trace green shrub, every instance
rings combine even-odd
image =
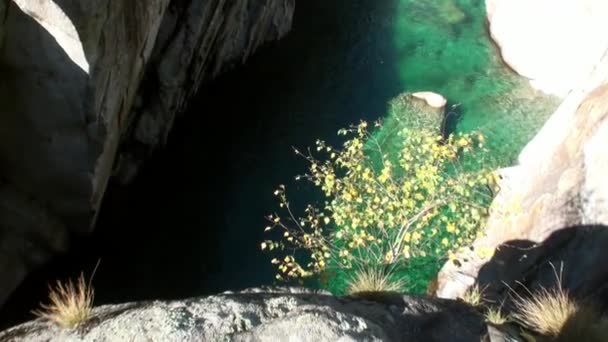
[[[352,284],[352,272],[380,272],[404,280],[404,290],[422,292],[436,269],[450,252],[468,244],[479,235],[482,222],[487,213],[496,182],[495,173],[485,170],[464,172],[462,164],[463,156],[472,156],[483,150],[484,136],[478,133],[452,135],[444,140],[435,130],[420,127],[415,130],[395,126],[395,135],[390,139],[370,135],[366,121],[338,132],[347,139],[341,148],[333,148],[320,139],[316,143],[316,154],[323,154],[320,160],[310,152],[295,151],[309,162],[308,172],[296,178],[308,180],[321,190],[325,199],[322,206],[308,205],[301,217],[292,211],[285,186],[281,186],[274,192],[285,215],[273,214],[268,217],[271,223],[265,231],[280,231],[281,238],[265,240],[261,245],[262,250],[280,251],[282,256],[271,261],[278,266],[277,279],[283,280],[323,275],[328,282],[324,286],[336,293],[344,293]]]

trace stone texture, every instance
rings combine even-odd
[[[442,95],[432,92],[428,91],[424,91],[422,92],[415,92],[411,94],[415,98],[421,99],[425,101],[427,105],[428,105],[433,108],[438,109],[443,109],[448,101]]]
[[[144,0],[122,1],[100,0],[15,0],[0,2],[0,180],[17,194],[11,198],[25,198],[13,212],[5,211],[3,219],[13,224],[0,228],[0,260],[10,260],[15,264],[28,264],[26,269],[0,268],[0,305],[28,271],[45,260],[16,253],[16,248],[7,248],[5,241],[21,241],[33,255],[46,255],[50,249],[42,246],[65,246],[69,232],[83,235],[91,231],[109,179],[117,168],[120,174],[134,175],[133,161],[138,162],[157,146],[163,143],[174,119],[202,83],[233,65],[242,63],[264,42],[280,38],[289,30],[294,9],[294,0]],[[40,220],[36,229],[18,226],[28,214]],[[46,240],[60,225],[65,231],[53,235],[53,241]],[[145,152],[136,155],[133,150]]]
[[[564,96],[572,89],[580,86],[587,78],[608,47],[608,37],[605,33],[608,29],[608,23],[605,19],[608,12],[608,2],[601,0],[486,0],[491,36],[500,47],[502,56],[505,62],[520,74],[530,79],[533,86],[547,93]]]
[[[445,298],[455,298],[460,296],[477,281],[479,271],[483,265],[490,261],[491,252],[498,247],[498,252],[510,241],[527,241],[528,247],[540,244],[555,233],[565,228],[583,225],[608,225],[608,183],[604,176],[608,171],[608,156],[605,152],[608,145],[608,54],[605,54],[586,83],[573,89],[537,135],[524,149],[520,155],[518,165],[502,171],[501,190],[494,201],[486,229],[486,236],[474,242],[473,250],[460,255],[458,265],[450,262],[445,265],[438,276],[438,295]],[[515,258],[509,266],[516,270],[518,266]],[[584,272],[594,272],[585,268]]]
[[[226,293],[205,298],[168,302],[151,302],[104,306],[95,309],[93,319],[76,330],[63,330],[50,323],[38,320],[27,323],[0,333],[0,341],[46,341],[50,340],[71,341],[234,341],[423,341],[479,341],[487,332],[482,316],[461,302],[396,294],[370,294],[359,297],[334,297],[326,293],[296,288],[263,288],[234,293]]]

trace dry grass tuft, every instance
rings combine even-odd
[[[478,307],[479,306],[483,303],[484,299],[484,295],[485,287],[481,289],[477,283],[476,285],[472,286],[459,298],[466,303],[474,307]]]
[[[90,284],[86,282],[82,273],[76,282],[70,280],[66,283],[57,280],[55,287],[49,286],[49,298],[50,304],[41,304],[41,309],[32,312],[39,317],[55,323],[62,328],[74,328],[86,321],[90,318],[93,306],[94,295],[94,291]]]
[[[579,306],[560,285],[559,287],[550,289],[543,288],[529,297],[519,297],[515,298],[514,303],[516,308],[513,317],[517,322],[526,327],[543,335],[555,337],[559,335],[567,321],[579,311]]]
[[[406,282],[402,279],[396,279],[389,273],[384,272],[381,270],[368,269],[364,270],[360,270],[356,271],[354,277],[348,281],[348,294],[353,294],[367,292],[402,292],[406,285]]]
[[[485,316],[486,321],[492,324],[497,325],[501,325],[505,324],[508,320],[507,316],[503,314],[501,309],[496,307],[491,307],[486,311]]]

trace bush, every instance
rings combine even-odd
[[[461,163],[463,155],[471,156],[483,149],[484,137],[477,133],[451,135],[445,139],[432,129],[420,128],[416,130],[401,128],[396,131],[395,139],[380,139],[369,133],[367,122],[362,123],[341,130],[337,133],[348,138],[340,149],[330,146],[320,139],[316,143],[316,152],[325,156],[320,160],[310,152],[294,151],[309,162],[308,172],[295,178],[309,181],[321,190],[325,198],[322,206],[307,205],[302,217],[296,215],[290,204],[285,186],[281,186],[274,192],[285,215],[273,214],[268,217],[270,224],[265,231],[280,231],[280,238],[267,240],[261,243],[262,250],[281,251],[284,255],[271,261],[278,266],[277,279],[304,278],[322,274],[341,274],[346,280],[344,284],[332,278],[326,286],[336,293],[344,293],[350,285],[352,270],[367,272],[380,272],[385,275],[406,274],[411,279],[412,265],[437,265],[451,252],[469,243],[478,236],[483,219],[486,215],[496,184],[495,173],[485,170],[465,171]],[[425,274],[423,281],[406,281],[403,290],[422,291],[432,274]]]

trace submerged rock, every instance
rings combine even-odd
[[[604,0],[486,0],[491,35],[500,48],[503,60],[518,73],[530,79],[533,86],[547,93],[564,97],[572,89],[581,85],[590,75],[608,47],[608,19],[608,3]]]
[[[0,341],[247,341],[412,341],[430,342],[435,341],[479,341],[486,333],[486,327],[480,314],[461,302],[397,294],[381,293],[362,295],[358,297],[333,297],[327,293],[298,288],[258,288],[235,293],[226,293],[204,298],[167,302],[160,301],[101,306],[94,310],[93,318],[75,330],[61,329],[51,323],[38,319],[0,333]]]
[[[92,230],[109,178],[115,173],[132,175],[135,167],[153,149],[164,142],[175,118],[201,84],[234,64],[242,63],[264,42],[280,38],[289,31],[295,4],[294,0],[138,0],[122,1],[100,0],[81,1],[77,0],[47,1],[14,0],[0,2],[0,152],[0,181],[12,190],[6,197],[0,192],[1,198],[27,198],[22,201],[4,201],[0,203],[1,220],[12,224],[0,226],[0,306],[28,272],[67,243],[67,233],[87,233]],[[24,218],[30,216],[38,225],[34,229]],[[65,227],[66,231],[55,233],[58,226]],[[12,267],[5,267],[4,260],[10,260]],[[9,243],[19,241],[15,247]]]

